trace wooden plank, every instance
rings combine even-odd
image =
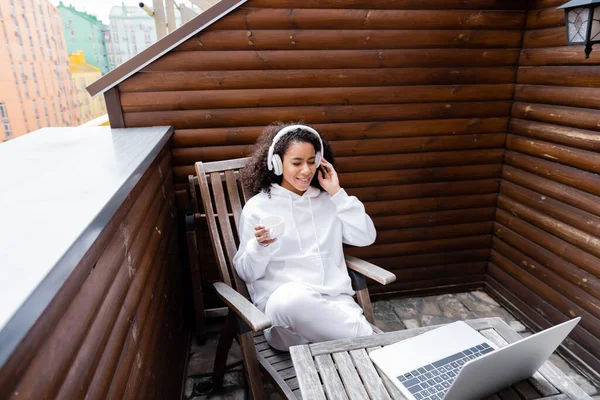
[[[521,399],[526,400],[530,400],[539,399],[540,394],[530,382],[529,380],[525,380],[517,383],[512,386],[515,391],[517,392]]]
[[[321,382],[310,351],[308,346],[305,345],[301,346],[292,346],[290,349],[290,353],[297,371],[302,371],[297,377],[299,388],[303,394],[303,398],[312,399],[320,399],[325,400],[325,394],[324,394],[321,386]]]
[[[456,196],[427,198],[409,199],[369,202],[363,202],[366,210],[371,218],[389,215],[398,215],[409,214],[427,211],[441,211],[454,209],[477,208],[495,206],[496,194],[485,194],[483,195],[467,195],[457,198]]]
[[[589,58],[585,58],[585,46],[566,46],[566,40],[561,46],[535,49],[522,49],[519,61],[519,66],[542,66],[565,65],[577,65],[598,64],[600,57],[592,52]]]
[[[540,103],[576,107],[596,109],[600,108],[600,95],[596,88],[551,86],[541,85],[531,85],[521,84],[516,86],[515,93],[515,101],[526,103]]]
[[[428,136],[412,138],[405,138],[345,140],[335,141],[331,143],[333,149],[337,157],[382,154],[396,154],[416,152],[426,152],[456,150],[460,150],[502,147],[506,138],[505,133],[495,133],[491,134],[479,134],[452,136]],[[499,106],[504,105],[501,102]]]
[[[498,196],[498,207],[560,238],[565,241],[574,245],[596,257],[600,257],[600,239],[587,233],[532,209],[516,202],[502,195]],[[589,272],[598,275],[600,271],[600,267],[597,266],[587,271]]]
[[[480,250],[473,250],[449,252],[444,252],[428,254],[422,254],[398,257],[380,258],[376,257],[370,258],[370,261],[381,267],[397,273],[399,269],[406,268],[406,269],[413,268],[465,263],[487,261],[488,257],[489,249],[482,249]]]
[[[461,9],[465,10],[474,9],[525,10],[527,6],[522,1],[514,0],[505,0],[500,4],[494,0],[480,0],[476,3],[466,3],[461,0],[404,0],[400,1],[396,0],[347,0],[344,4],[344,8],[355,9],[404,9],[408,10],[415,9],[428,10]],[[327,9],[339,7],[339,2],[335,0],[253,0],[252,7],[260,8],[283,8],[287,9],[294,8],[320,8]]]
[[[565,23],[564,16],[564,11],[556,9],[556,7],[547,8],[538,10],[531,10],[527,12],[526,27],[527,30],[540,29],[554,27],[564,27]]]
[[[369,400],[368,396],[349,354],[346,352],[333,352],[332,356],[335,363],[344,386],[350,400]]]
[[[435,212],[420,213],[396,216],[379,217],[374,219],[374,223],[377,230],[382,229],[397,229],[400,227],[423,227],[445,225],[455,224],[460,223],[489,221],[493,220],[495,212],[495,208],[476,208],[460,210],[455,210]]]
[[[523,270],[516,264],[517,260],[510,257],[514,255],[508,252],[501,254],[495,249],[490,252],[490,261],[519,281],[522,285],[528,288],[531,292],[563,314],[561,320],[565,319],[563,315],[569,318],[573,318],[577,316],[581,316],[583,321],[571,335],[575,339],[583,346],[589,349],[599,348],[600,344],[600,340],[597,335],[600,328],[599,320],[572,302],[567,294],[559,292],[549,285],[547,281],[542,281]]]
[[[233,258],[237,251],[237,247],[233,235],[232,229],[228,215],[228,209],[220,175],[218,172],[210,173],[211,186],[217,213],[221,236],[224,243],[224,246],[228,257],[229,265],[233,265]]]
[[[240,199],[238,182],[234,172],[231,170],[226,170],[225,173],[226,183],[228,196],[234,217],[235,224],[234,229],[235,233],[239,236],[238,228],[240,223],[240,218],[242,210],[242,205]]]
[[[487,165],[464,166],[441,168],[420,168],[391,171],[360,172],[346,173],[340,173],[339,178],[345,188],[351,188],[371,186],[372,187],[405,184],[472,180],[498,178],[501,172],[501,164],[485,164]]]
[[[528,48],[553,47],[562,46],[567,43],[566,30],[564,26],[524,31],[523,42],[523,48]]]
[[[314,360],[323,382],[323,385],[327,399],[332,400],[344,400],[348,399],[347,395],[339,376],[335,365],[330,355],[323,355],[314,357]]]
[[[506,133],[495,134],[421,137],[397,139],[371,139],[336,141],[331,143],[336,159],[336,169],[347,172],[354,170],[362,171],[375,169],[369,164],[385,161],[385,157],[364,157],[370,155],[381,155],[439,151],[443,153],[406,156],[399,161],[386,162],[385,168],[376,169],[388,169],[414,167],[422,167],[430,165],[448,165],[457,164],[456,159],[466,158],[468,164],[478,163],[480,164],[497,162],[503,154],[502,148],[506,139]],[[173,161],[175,165],[190,165],[199,160],[203,161],[234,158],[251,154],[252,148],[251,144],[243,146],[218,146],[185,148],[173,149]],[[487,149],[497,148],[486,152],[466,151],[473,149]],[[443,161],[433,161],[438,155]],[[357,163],[358,167],[351,167],[351,163]],[[460,153],[449,151],[457,149]]]
[[[313,357],[320,355],[344,352],[371,347],[388,345],[423,333],[435,328],[437,326],[429,326],[406,330],[384,333],[377,335],[359,337],[352,339],[342,339],[319,343],[314,343],[309,345],[311,353]],[[468,325],[477,330],[492,328],[487,317],[481,319],[465,321]],[[349,355],[346,354],[347,360],[349,360]]]
[[[371,399],[391,400],[391,399],[371,361],[365,349],[364,349],[350,351],[349,353],[356,368]]]
[[[494,238],[497,238],[530,257],[538,263],[540,263],[595,298],[600,298],[600,280],[572,263],[556,255],[550,251],[534,242],[535,238],[540,236],[541,231],[524,222],[518,225],[510,224],[510,229],[507,225],[506,213],[502,212],[498,217],[498,222],[495,226],[494,233]],[[522,235],[531,235],[526,237]],[[530,229],[526,229],[529,225]]]
[[[374,255],[381,257],[388,257],[424,253],[440,252],[448,250],[452,251],[459,250],[487,248],[491,242],[491,235],[482,235],[480,236],[455,238],[418,242],[396,243],[377,245],[373,245],[362,248],[360,247],[348,248],[345,254],[360,258],[368,258]]]
[[[596,66],[523,66],[518,68],[517,81],[518,84],[546,85],[565,86],[574,86],[591,87],[596,88],[600,86],[600,79],[598,75]]]
[[[490,84],[500,84],[515,83],[516,72],[513,67],[466,67],[462,68],[399,68],[345,69],[276,70],[240,71],[198,71],[137,73],[119,85],[119,91],[128,92],[183,90],[239,89],[252,89],[312,87],[383,86],[387,85],[462,84],[472,84],[483,82]],[[566,67],[570,68],[578,68],[579,75],[592,73],[584,68],[591,67]],[[573,86],[579,82],[572,80]],[[564,67],[547,67],[551,68],[566,68]],[[564,73],[574,72],[568,70]]]
[[[595,151],[580,150],[570,147],[560,145],[556,145],[542,141],[522,138],[514,135],[509,135],[507,141],[507,147],[514,151],[547,159],[560,162],[577,168],[597,173],[600,169],[595,167],[600,158]]]
[[[507,164],[514,167],[533,174],[544,177],[553,181],[591,193],[600,197],[600,178],[597,174],[584,171],[554,162],[544,160],[536,157],[532,157],[509,150],[505,152],[505,165]]]
[[[389,294],[401,292],[406,295],[410,294],[417,298],[422,293],[431,294],[440,291],[447,293],[455,293],[463,291],[468,291],[475,290],[482,287],[485,279],[485,274],[475,274],[477,275],[440,277],[434,279],[418,281],[396,282],[385,286],[375,285],[369,288],[371,295],[382,293],[387,293]],[[490,252],[487,248],[485,252]]]
[[[499,146],[499,148],[477,148],[473,150],[438,151],[419,153],[421,152],[405,154],[394,153],[392,158],[388,155],[375,155],[335,157],[336,169],[339,172],[356,172],[416,168],[441,167],[489,164],[494,164],[501,163],[504,155],[504,149]],[[485,144],[476,139],[465,147],[484,147],[493,146],[489,143],[506,136],[502,134],[494,138],[488,138]],[[394,139],[398,142],[402,142],[402,139]],[[461,142],[458,137],[457,142]],[[428,147],[427,144],[422,147]]]
[[[600,117],[600,110],[588,109],[540,104],[533,104],[514,102],[512,114],[514,118],[524,119],[577,128],[591,130],[598,130],[597,122]]]
[[[600,151],[600,141],[598,132],[594,131],[561,126],[553,124],[543,123],[519,119],[516,118],[511,120],[510,129],[510,133],[527,137],[555,143],[562,144],[580,149],[596,152]]]
[[[434,197],[439,194],[444,194],[449,196],[468,195],[492,193],[497,193],[499,186],[499,179],[487,179],[483,180],[478,180],[476,184],[471,180],[448,182],[422,183],[403,185],[391,185],[383,187],[372,187],[370,186],[347,189],[348,194],[356,196],[364,202],[398,200],[404,199]]]
[[[441,276],[446,276],[457,277],[465,275],[483,275],[487,268],[487,262],[483,261],[478,262],[472,262],[456,264],[448,264],[436,266],[418,267],[414,268],[392,269],[389,271],[396,276],[396,280],[404,282],[413,281],[425,281],[437,278]]]
[[[412,242],[426,240],[446,239],[447,238],[483,235],[492,233],[493,228],[493,224],[490,220],[486,222],[470,223],[448,225],[431,227],[407,228],[402,228],[390,230],[384,230],[377,232],[377,239],[375,243],[379,244],[392,243]]]
[[[124,128],[126,127],[123,116],[123,112],[121,104],[120,96],[120,92],[118,87],[113,87],[105,92],[104,94],[110,126],[113,128]]]
[[[529,207],[581,230],[597,237],[600,237],[600,218],[592,214],[547,196],[507,181],[503,181],[500,190],[500,194],[507,196],[523,205]]]
[[[215,90],[204,90],[149,92],[134,92],[122,93],[121,104],[125,112],[235,108],[273,107],[311,104],[317,96],[319,105],[392,104],[439,102],[512,100],[515,84],[474,84],[472,85],[437,85],[403,86],[349,87],[330,88],[324,93],[322,89],[308,87],[304,88]],[[263,128],[257,127],[241,127],[237,129],[238,135],[248,132],[248,135],[243,135],[238,139],[246,141],[242,143],[230,142],[235,139],[224,132],[206,138],[208,132],[201,132],[197,146],[210,145],[205,140],[220,140],[219,144],[249,144],[254,142]],[[321,135],[329,138],[328,133],[315,126]],[[179,138],[174,137],[174,145],[178,147]],[[175,137],[181,132],[177,130]],[[445,130],[451,135],[450,129]],[[503,131],[499,129],[494,132]]]
[[[209,189],[208,180],[203,163],[199,162],[195,164],[196,175],[198,178],[202,201],[208,224],[208,228],[211,240],[218,265],[220,276],[222,281],[229,286],[232,285],[228,270],[218,229],[215,214],[213,207],[211,190]]]
[[[311,124],[322,136],[331,141],[342,140],[427,136],[446,135],[458,135],[476,133],[482,134],[489,133],[507,132],[508,126],[508,117],[501,117],[497,118],[471,118],[461,119],[393,121],[338,123]],[[193,129],[176,129],[173,138],[173,144],[174,148],[234,145],[247,145],[255,142],[263,130],[265,126],[243,126],[241,127]],[[330,88],[326,91],[333,91],[343,97],[345,90],[360,90],[361,88],[347,88]],[[448,86],[459,92],[461,87],[455,86]],[[206,92],[209,97],[218,90]],[[287,90],[289,89],[272,89],[268,92],[274,91]],[[303,88],[299,88],[300,95],[302,99]],[[435,93],[435,86],[425,86],[425,88],[432,87]],[[409,94],[412,87],[406,87]],[[375,87],[375,89],[383,89],[383,87]],[[306,104],[307,99],[301,104]],[[317,91],[323,92],[322,88]]]
[[[234,12],[212,24],[206,31],[235,29],[243,28],[247,30],[268,29],[420,29],[522,29],[525,19],[525,13],[521,11],[487,10],[484,6],[474,10],[451,10],[437,9],[433,12],[429,10],[398,10],[390,9],[384,10],[368,7],[368,18],[365,18],[365,11],[361,9],[352,9],[340,8],[320,9],[304,7],[301,10],[245,7],[241,6]]]
[[[414,61],[407,65],[420,66],[428,66],[435,65],[436,53],[451,53],[457,50],[456,57],[462,57],[459,49],[446,50],[445,47],[486,48],[491,59],[486,65],[516,64],[518,56],[518,48],[522,35],[521,30],[488,30],[484,29],[470,30],[398,30],[394,29],[378,30],[355,30],[337,29],[335,35],[331,35],[331,30],[312,30],[236,29],[203,32],[193,40],[189,40],[178,46],[177,50],[164,56],[142,70],[172,70],[184,68],[188,70],[205,69],[201,67],[195,68],[197,58],[206,51],[283,50],[305,51],[316,50],[310,53],[299,54],[299,58],[314,57],[318,64],[321,55],[315,51],[327,49],[334,53],[343,49],[354,50],[356,55],[363,49],[376,49],[385,53],[390,49],[418,49],[412,55],[419,58],[426,56],[428,60]],[[499,48],[501,53],[516,53],[507,59],[503,56],[496,60],[494,48]],[[189,60],[193,64],[190,68],[178,66],[175,61]],[[473,60],[465,61],[469,66],[478,57],[482,57],[483,51],[471,53]],[[450,55],[450,65],[462,65],[456,63],[457,58]],[[431,61],[423,49],[437,49],[430,53]],[[265,65],[269,65],[270,56],[265,54]],[[299,65],[308,65],[298,58]],[[289,67],[289,62],[282,61],[282,65]],[[237,54],[232,54],[233,60],[237,61]],[[391,54],[382,59],[395,58]],[[368,53],[363,53],[364,58],[369,58]],[[210,53],[207,58],[214,57]],[[277,64],[271,68],[279,68]]]
[[[358,172],[401,169],[436,167],[445,167],[490,164],[501,164],[504,154],[504,148],[447,151],[401,154],[394,154],[393,158],[388,155],[371,155],[340,157],[335,158],[337,172]],[[230,147],[183,149],[172,149],[175,154],[174,165],[174,172],[180,175],[193,173],[194,154],[199,156],[204,162],[230,157],[237,157],[250,155],[252,150],[251,146],[228,146]],[[468,148],[484,144],[474,141]],[[478,190],[470,185],[473,191]],[[507,136],[503,133],[499,138]],[[182,163],[186,167],[179,167]],[[491,140],[500,140],[495,138]],[[401,140],[396,139],[399,143]]]
[[[243,109],[178,110],[168,111],[125,113],[126,123],[136,126],[172,125],[177,128],[218,127],[248,125],[266,125],[275,120],[292,120],[302,114],[310,123],[349,122],[357,122],[387,120],[402,120],[448,118],[483,117],[504,117],[509,116],[512,103],[505,101],[489,101],[491,102],[445,103],[414,103],[399,107],[393,104],[373,105],[325,106],[271,107]]]
[[[500,224],[518,233],[522,236],[527,238],[541,247],[549,250],[554,254],[580,268],[580,271],[575,270],[568,273],[573,275],[572,281],[577,276],[576,272],[580,273],[579,279],[585,279],[589,274],[593,276],[597,268],[600,259],[574,246],[547,233],[531,224],[511,215],[504,210],[498,209],[497,220]],[[597,287],[597,280],[590,280],[590,285],[578,285],[584,287],[591,287],[595,291]],[[499,234],[498,229],[495,229],[495,234]]]

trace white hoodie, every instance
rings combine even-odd
[[[243,209],[239,227],[240,237],[240,247],[233,260],[234,266],[238,274],[247,284],[249,293],[255,305],[263,311],[270,295],[282,284],[293,281],[306,283],[320,293],[335,296],[341,294],[354,295],[345,262],[342,243],[358,246],[367,246],[375,241],[376,233],[372,220],[365,212],[363,204],[354,196],[349,196],[342,188],[333,196],[312,186],[300,196],[274,183],[271,187],[271,199],[265,192],[261,192],[250,199]],[[259,224],[260,219],[270,215],[281,215],[285,220],[285,233],[272,244],[266,247],[259,245],[254,235],[254,226]]]

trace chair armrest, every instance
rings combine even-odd
[[[384,285],[388,284],[396,280],[396,276],[390,272],[386,270],[375,265],[358,258],[351,256],[346,256],[345,259],[348,268]]]
[[[271,322],[268,317],[244,297],[232,288],[222,282],[216,282],[213,285],[220,299],[224,301],[228,307],[238,315],[250,328],[254,332],[260,332],[271,326]]]

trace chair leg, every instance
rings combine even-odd
[[[199,343],[201,344],[205,342],[206,334],[203,298],[203,291],[202,289],[203,281],[200,270],[199,259],[198,244],[195,228],[194,214],[189,211],[191,210],[186,210],[186,232],[189,256],[190,274],[191,272],[193,293],[195,317],[195,325],[196,337]]]
[[[264,400],[264,391],[260,368],[256,355],[256,351],[254,343],[253,333],[251,331],[239,335],[239,341],[242,353],[244,363],[244,367],[248,384],[251,397],[254,400]]]
[[[225,325],[221,333],[217,346],[213,371],[213,388],[218,389],[222,387],[226,369],[227,357],[236,333],[236,315],[230,310]]]
[[[347,269],[352,282],[352,286],[355,291],[357,303],[360,305],[363,310],[364,315],[368,322],[375,326],[375,321],[372,306],[368,289],[366,281],[365,276],[353,270]]]
[[[362,307],[365,317],[371,324],[375,325],[375,321],[371,302],[368,290],[367,288],[356,291],[357,303]]]

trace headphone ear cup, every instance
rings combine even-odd
[[[274,174],[278,176],[282,175],[283,171],[282,165],[282,161],[279,155],[278,154],[274,154],[272,158],[273,170]]]
[[[315,163],[317,167],[319,167],[321,163],[321,159],[322,157],[321,152],[317,152],[315,156]]]

